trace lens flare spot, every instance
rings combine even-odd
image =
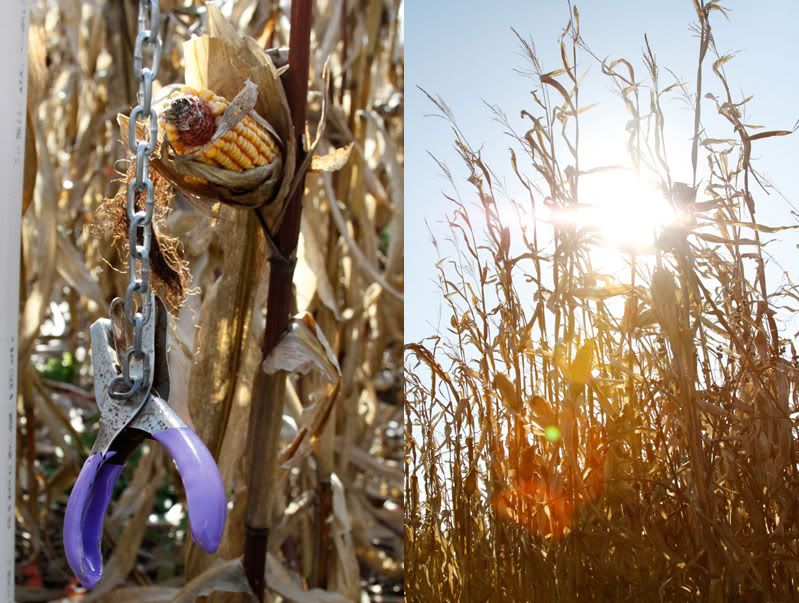
[[[558,426],[554,425],[550,425],[545,428],[544,433],[546,440],[553,443],[559,441],[561,437],[561,432]]]

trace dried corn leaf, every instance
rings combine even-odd
[[[82,256],[73,243],[62,233],[58,233],[58,248],[59,260],[57,264],[58,272],[73,289],[84,297],[91,300],[101,309],[106,303],[106,299],[100,288],[98,280],[90,273],[85,264]]]
[[[579,349],[572,362],[569,371],[569,381],[574,384],[582,385],[586,384],[590,380],[593,367],[595,347],[595,342],[591,339],[587,339]]]
[[[337,360],[324,334],[314,320],[311,314],[306,312],[293,318],[290,322],[288,329],[270,355],[264,360],[263,369],[267,374],[273,374],[279,371],[290,373],[300,373],[306,375],[312,370],[318,371],[329,383],[334,384],[339,383],[341,376],[341,370]]]
[[[247,580],[240,557],[215,565],[192,580],[181,589],[173,599],[171,603],[193,603],[202,597],[214,592],[245,593],[252,595],[252,591]]]
[[[270,552],[267,556],[267,584],[268,588],[290,601],[297,603],[350,603],[351,599],[342,595],[319,589],[303,590],[298,586],[299,580]]]
[[[335,291],[328,275],[327,258],[321,249],[326,243],[320,224],[308,217],[310,213],[314,213],[314,217],[321,217],[320,212],[313,212],[313,208],[306,208],[303,212],[301,219],[301,232],[298,244],[297,265],[295,272],[295,281],[297,285],[297,307],[304,311],[310,307],[315,294],[322,302],[333,314],[336,319],[340,319],[340,312]]]
[[[224,431],[224,418],[228,415],[234,394],[244,340],[247,329],[253,281],[257,273],[256,260],[257,247],[251,244],[229,245],[228,241],[253,241],[256,237],[256,223],[252,215],[227,209],[215,233],[217,243],[223,251],[220,278],[208,287],[201,309],[198,334],[195,339],[195,351],[198,355],[189,384],[189,410],[199,435],[213,453],[218,451]]]
[[[146,586],[148,587],[131,587],[119,588],[110,593],[103,598],[103,603],[172,603],[179,589],[172,587]]]
[[[493,381],[493,385],[500,395],[500,399],[505,406],[514,413],[518,413],[521,409],[521,400],[519,396],[514,383],[504,373],[495,373]]]
[[[358,599],[360,591],[360,579],[358,561],[353,540],[351,517],[343,484],[338,476],[334,472],[331,476],[333,519],[333,540],[336,552],[333,586],[351,601]]]
[[[315,172],[332,172],[340,170],[348,161],[354,144],[350,142],[347,146],[335,149],[323,155],[314,155],[310,167],[310,171]]]
[[[316,394],[320,399],[304,409],[302,415],[297,436],[279,455],[280,463],[284,466],[293,466],[311,453],[312,448],[328,421],[341,385],[341,371],[338,362],[321,330],[308,312],[292,318],[288,329],[270,355],[264,360],[263,369],[268,375],[280,372],[307,374],[313,369],[329,384]]]

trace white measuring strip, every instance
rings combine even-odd
[[[13,601],[15,580],[14,563],[16,444],[17,363],[19,322],[13,309],[19,307],[19,284],[20,240],[27,88],[27,52],[29,0],[6,3],[6,14],[0,21],[0,80],[3,84],[3,93],[0,97],[0,181],[3,187],[4,220],[0,221],[0,295],[0,308],[5,309],[4,317],[0,322],[0,440],[0,601]]]

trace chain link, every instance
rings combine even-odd
[[[144,327],[153,314],[150,299],[150,265],[149,258],[152,235],[151,224],[154,206],[154,186],[149,174],[150,159],[157,145],[158,117],[156,110],[152,106],[152,87],[158,72],[161,54],[160,25],[160,10],[158,0],[139,0],[138,29],[134,50],[134,75],[139,80],[138,105],[131,111],[128,135],[129,148],[135,152],[135,174],[128,187],[127,194],[127,213],[129,221],[129,280],[124,299],[124,314],[133,329],[133,342],[121,360],[122,372],[111,384],[109,395],[118,399],[128,399],[135,395],[149,380],[149,356],[142,344]],[[144,193],[144,209],[137,209],[136,198],[138,193]],[[139,124],[149,135],[147,139],[138,139]]]

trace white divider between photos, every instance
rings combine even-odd
[[[0,223],[0,304],[3,314],[0,318],[0,602],[14,601],[14,550],[15,516],[17,359],[18,354],[20,238],[26,116],[28,14],[29,0],[9,1],[3,4],[3,15],[0,19],[0,81],[3,93],[0,97],[0,182],[2,198],[0,205],[3,215]]]

